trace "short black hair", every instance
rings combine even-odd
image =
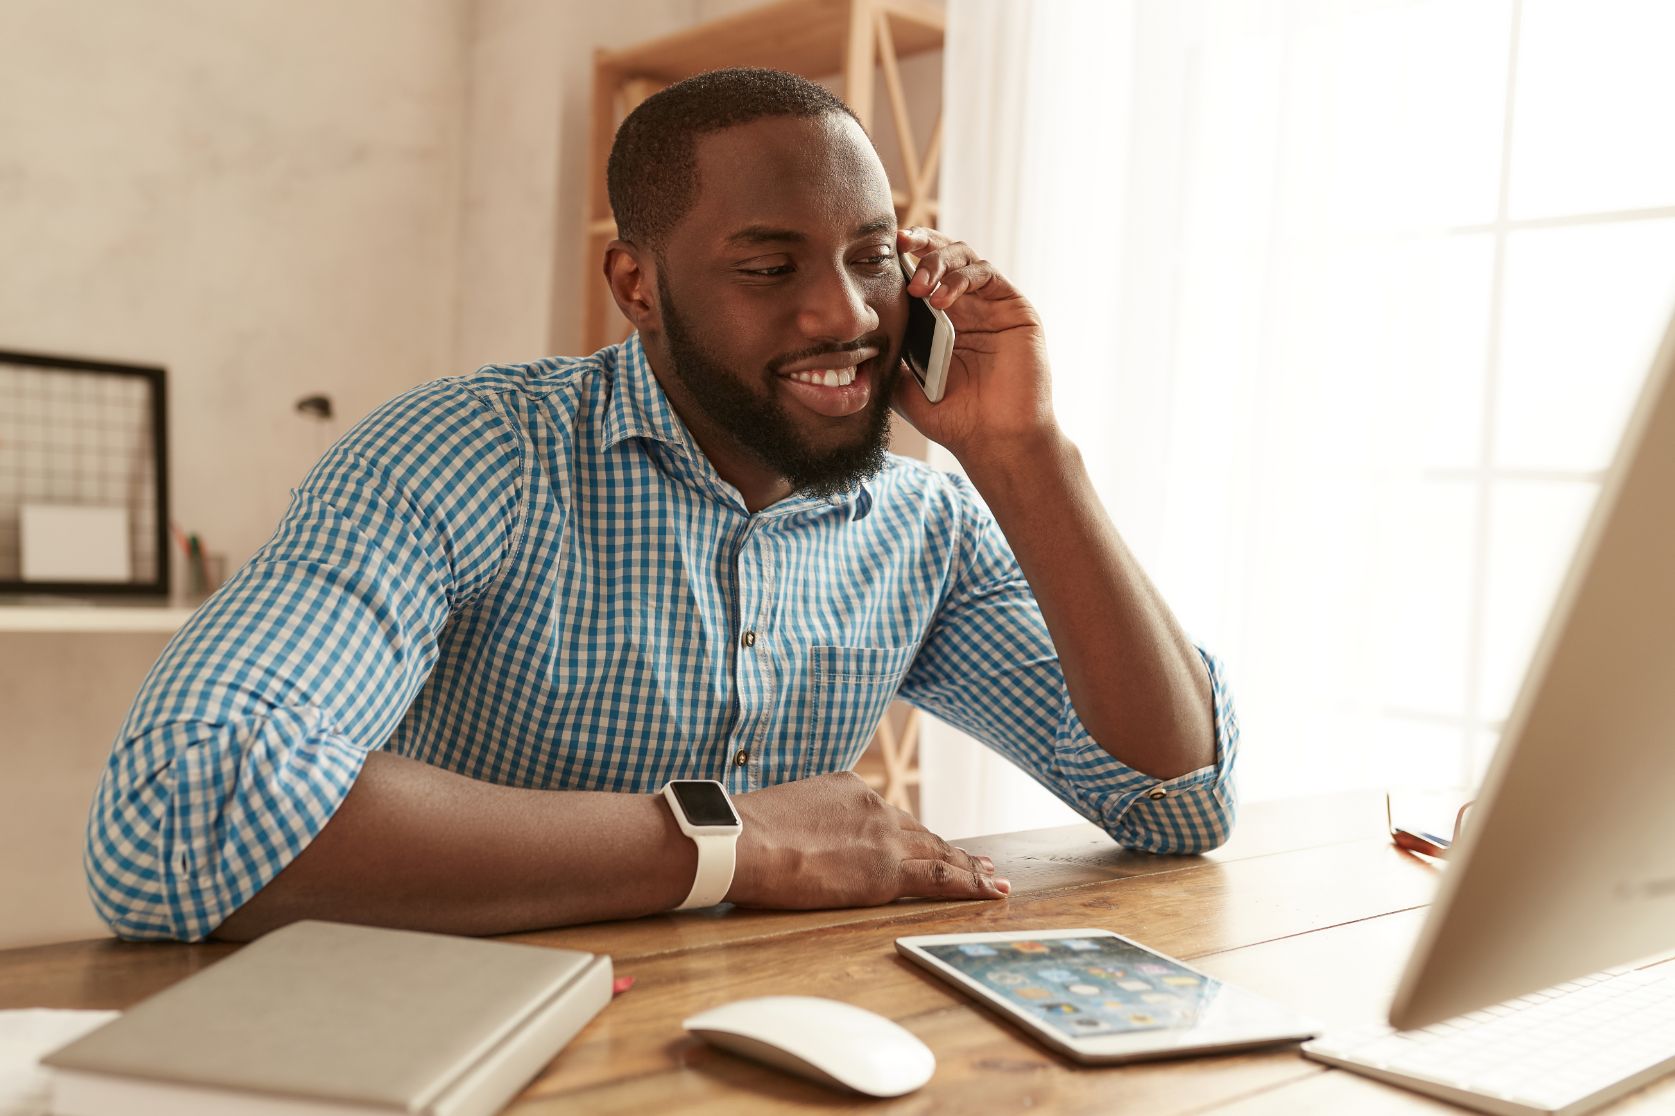
[[[666,236],[690,210],[697,197],[696,140],[702,135],[767,117],[815,117],[841,113],[861,123],[846,103],[819,84],[794,74],[765,68],[728,68],[705,72],[675,83],[646,99],[628,115],[616,132],[607,165],[608,196],[620,237],[660,253]]]

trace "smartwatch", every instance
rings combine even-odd
[[[696,877],[688,897],[675,910],[713,906],[723,900],[731,884],[735,868],[736,844],[743,827],[723,785],[716,780],[671,780],[660,790],[682,832],[694,841],[698,853]]]

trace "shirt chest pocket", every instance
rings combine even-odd
[[[852,768],[862,754],[897,691],[914,656],[915,648],[885,648],[814,646],[810,650],[806,736],[802,777]]]

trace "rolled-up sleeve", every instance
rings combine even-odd
[[[274,537],[187,622],[150,671],[120,732],[91,807],[84,859],[93,906],[119,937],[200,940],[279,873],[319,832],[346,796],[369,754],[388,739],[436,662],[436,639],[452,612],[494,583],[516,531],[524,482],[524,451],[498,407],[459,381],[445,379],[415,389],[374,411],[333,447],[296,490]]]
[[[1227,841],[1237,815],[1233,775],[1240,731],[1223,665],[1208,652],[1198,649],[1212,684],[1216,741],[1213,764],[1166,781],[1147,775],[1111,756],[1086,730],[1072,705],[1059,661],[1035,597],[999,527],[963,478],[948,478],[957,490],[961,521],[957,566],[947,595],[903,685],[900,697],[936,716],[999,752],[1123,846],[1154,853],[1188,854],[1206,851]]]

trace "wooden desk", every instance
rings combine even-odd
[[[589,1026],[507,1110],[510,1116],[674,1110],[726,1113],[863,1106],[874,1112],[1096,1112],[1284,1114],[1458,1112],[1454,1107],[1305,1060],[1293,1048],[1109,1069],[1082,1067],[1037,1045],[896,955],[892,939],[903,934],[1082,926],[1107,927],[1336,1025],[1380,1018],[1435,884],[1435,868],[1388,845],[1378,796],[1351,795],[1253,806],[1229,845],[1204,858],[1161,858],[1121,852],[1089,825],[971,839],[964,846],[990,855],[1015,886],[1011,899],[996,903],[903,903],[881,909],[796,913],[721,910],[528,934],[512,940],[606,952],[638,983]],[[937,1074],[925,1088],[902,1099],[872,1102],[834,1092],[709,1048],[682,1032],[679,1020],[705,1007],[750,995],[825,994],[892,1016],[923,1039],[938,1056]],[[134,945],[105,940],[0,952],[0,1007],[123,1008],[228,953],[233,946]],[[1675,1078],[1666,1078],[1611,1107],[1612,1114],[1675,1110]]]

